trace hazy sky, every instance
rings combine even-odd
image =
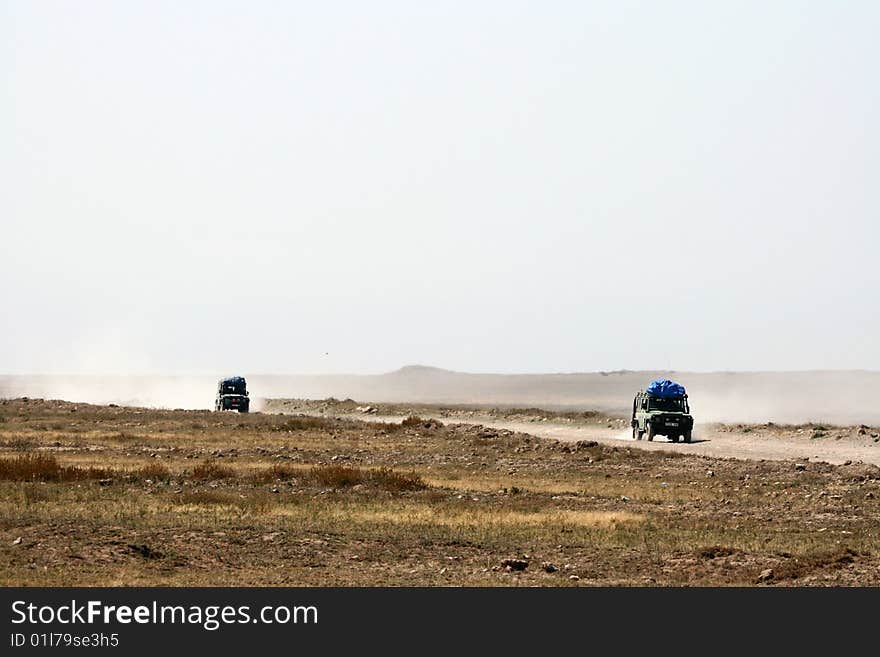
[[[658,368],[685,370],[746,369],[880,368],[880,128],[880,2],[335,2],[0,1],[0,330],[0,373],[124,372],[221,373],[380,372],[415,362],[468,371],[526,372]]]

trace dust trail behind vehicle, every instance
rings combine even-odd
[[[701,373],[645,371],[629,371],[559,374],[469,374],[413,365],[386,374],[305,376],[263,375],[240,372],[248,378],[252,398],[347,398],[385,402],[525,406],[569,410],[596,410],[623,416],[629,412],[634,393],[654,378],[673,378],[687,387],[696,422],[772,422],[781,423],[822,422],[837,424],[880,424],[880,372],[860,371]],[[116,403],[157,407],[205,409],[212,407],[217,379],[229,372],[219,372],[201,376],[0,376],[0,397],[28,396],[98,403]]]

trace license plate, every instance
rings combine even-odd
[[[667,426],[671,426],[676,427],[680,425],[676,422],[667,422]]]

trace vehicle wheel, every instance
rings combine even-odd
[[[647,432],[647,440],[649,441],[653,441],[655,436],[654,427],[650,425],[649,426]]]
[[[692,441],[692,432],[693,431],[689,430],[685,432],[684,437],[684,442],[687,443],[691,443]]]
[[[679,435],[671,435],[670,438],[671,442],[676,443],[680,442],[679,441]]]

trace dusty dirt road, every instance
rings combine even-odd
[[[464,410],[454,407],[419,405],[409,413],[392,405],[381,404],[370,406],[371,412],[354,411],[346,402],[333,403],[298,400],[302,405],[296,410],[310,414],[385,422],[399,422],[410,413],[447,423],[462,422],[526,433],[545,438],[568,442],[590,440],[609,445],[629,446],[647,450],[665,450],[710,457],[758,460],[789,460],[823,462],[837,464],[862,462],[880,465],[880,429],[863,425],[845,427],[813,424],[795,425],[758,424],[697,424],[692,444],[672,443],[661,437],[652,442],[633,440],[627,421],[619,418],[601,416],[585,419],[532,415],[525,413],[507,413],[494,410]],[[270,405],[268,412],[286,412]],[[540,409],[527,409],[537,413]]]
[[[880,445],[871,441],[853,439],[849,437],[838,440],[829,436],[813,440],[805,434],[790,436],[780,432],[760,432],[755,430],[745,433],[734,428],[697,425],[694,442],[673,444],[662,438],[652,441],[634,441],[628,428],[620,430],[586,426],[568,426],[551,422],[533,423],[500,422],[490,421],[486,425],[531,433],[538,436],[563,441],[594,440],[601,443],[612,445],[624,444],[646,450],[670,450],[713,457],[758,460],[803,460],[822,461],[834,464],[859,461],[880,465]]]

